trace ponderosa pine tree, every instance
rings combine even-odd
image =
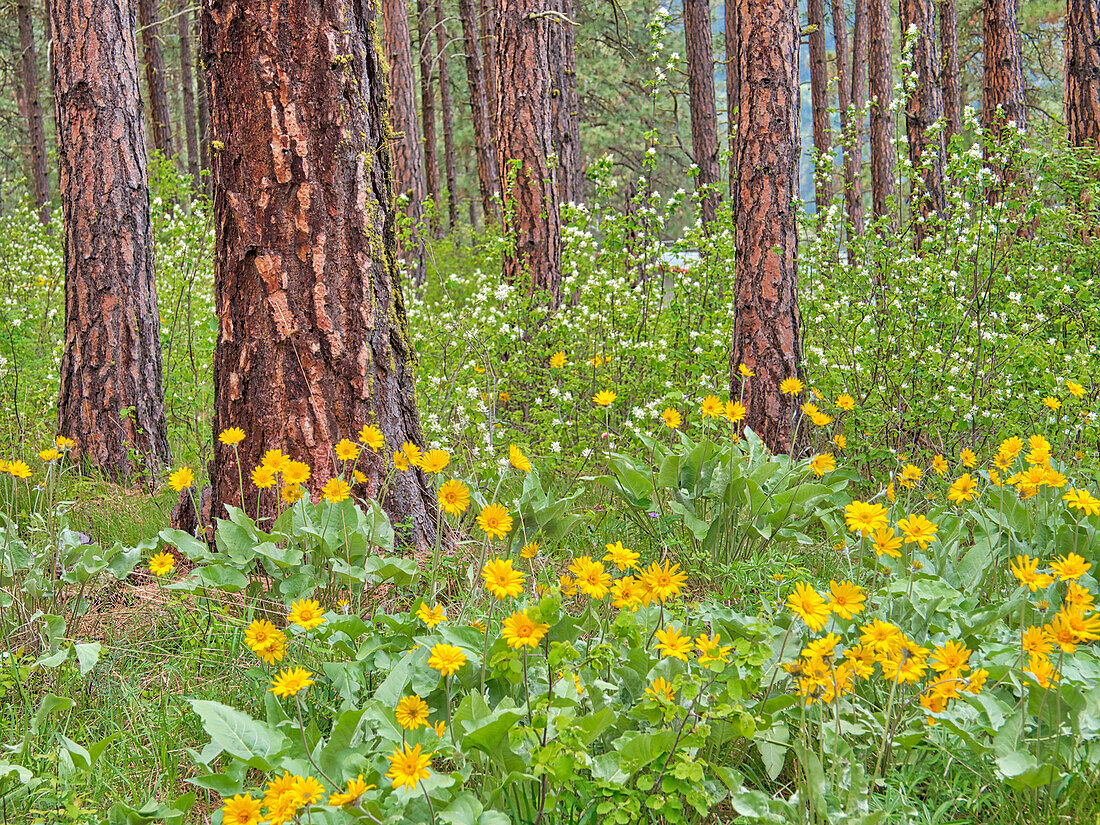
[[[932,214],[942,214],[944,207],[944,192],[943,181],[945,149],[943,132],[932,128],[943,115],[943,100],[939,82],[939,66],[933,0],[900,0],[901,32],[912,32],[912,69],[915,79],[906,83],[906,122],[909,158],[915,169],[920,170],[920,185],[915,185],[910,199],[913,206],[914,220],[914,247],[919,250],[927,233],[925,222]]]
[[[1091,145],[1100,149],[1100,6],[1096,0],[1067,0],[1067,9],[1064,40],[1065,44],[1064,111],[1069,143],[1073,146]]]
[[[444,166],[448,195],[448,224],[450,232],[454,230],[458,222],[457,203],[458,193],[454,136],[453,113],[447,51],[449,41],[442,6],[442,0],[434,0],[435,30],[438,58],[441,109],[444,145]]]
[[[138,0],[147,93],[149,97],[149,117],[154,147],[166,157],[173,157],[176,153],[173,141],[173,134],[167,88],[167,70],[161,39],[161,24],[159,0]]]
[[[490,123],[490,110],[478,23],[476,0],[459,0],[458,4],[463,31],[465,58],[471,115],[473,124],[476,159],[483,214],[488,222],[496,212],[493,199],[500,193],[500,187],[495,144]],[[493,109],[497,105],[494,98]]]
[[[811,31],[808,38],[810,69],[813,143],[817,157],[814,175],[816,208],[819,213],[826,209],[830,198],[830,177],[833,166],[830,121],[827,93],[828,81],[828,72],[826,60],[826,40],[824,28],[823,0],[808,0],[807,21]]]
[[[421,120],[425,169],[426,195],[430,197],[435,207],[431,220],[431,230],[435,238],[443,237],[439,211],[441,207],[440,178],[436,132],[434,63],[430,32],[431,24],[430,0],[417,0],[418,61],[421,98]]]
[[[736,235],[735,315],[731,357],[731,396],[742,396],[739,367],[742,363],[756,374],[744,384],[743,397],[747,411],[746,422],[774,452],[792,452],[792,424],[799,399],[780,390],[783,380],[801,376],[801,340],[797,290],[795,200],[800,149],[798,138],[798,0],[738,0],[739,74],[738,169]]]
[[[853,207],[848,216],[856,236],[862,235],[864,228],[863,179],[863,144],[864,140],[863,113],[867,97],[868,27],[868,0],[854,0],[854,19],[852,33],[852,72],[850,78],[850,112],[849,123],[852,160],[857,184]]]
[[[727,121],[727,139],[729,158],[728,164],[729,190],[731,196],[735,194],[737,176],[735,143],[736,145],[737,109],[739,102],[739,60],[738,51],[740,39],[738,32],[737,0],[724,0],[724,20],[726,75]],[[736,210],[736,199],[732,199],[732,207]]]
[[[382,23],[371,5],[351,0],[330,0],[288,5],[275,0],[209,0],[203,4],[201,49],[212,106],[215,253],[215,298],[220,324],[214,359],[214,432],[239,426],[247,435],[238,447],[246,475],[268,449],[278,449],[312,465],[310,488],[316,491],[337,473],[332,450],[340,438],[356,439],[363,425],[376,424],[386,439],[379,454],[365,448],[356,465],[366,478],[352,489],[357,496],[375,497],[388,476],[384,505],[403,543],[422,548],[434,545],[438,508],[425,475],[417,468],[393,473],[392,455],[405,441],[422,444],[413,384],[414,354],[397,271],[385,74],[373,33]],[[222,515],[222,505],[240,503],[235,450],[215,441],[212,476],[215,515]],[[271,514],[275,503],[269,490],[261,500],[262,510]]]
[[[480,9],[478,15],[480,44],[484,62],[486,93],[489,104],[490,133],[495,146],[498,137],[497,107],[496,103],[499,98],[499,82],[500,74],[497,42],[499,25],[496,0],[477,0]]]
[[[849,224],[853,233],[858,234],[862,231],[862,205],[861,152],[855,144],[853,120],[856,116],[852,108],[852,66],[847,34],[847,24],[844,0],[831,0],[831,7],[835,49],[840,130],[843,146],[843,163],[844,197]]]
[[[60,370],[58,432],[76,440],[73,457],[103,469],[113,480],[127,482],[143,469],[155,470],[167,464],[169,457],[163,391],[159,317],[155,290],[146,147],[135,44],[136,9],[129,0],[50,0],[48,6],[54,42],[52,60],[60,174],[59,181],[65,229],[65,343]]]
[[[699,170],[696,180],[696,189],[708,187],[710,193],[701,198],[701,210],[704,224],[708,224],[716,218],[717,202],[717,189],[720,179],[720,170],[717,139],[717,118],[714,79],[714,64],[709,0],[684,0],[683,4],[686,50],[688,69],[689,108],[691,119],[692,151],[694,161]]]
[[[191,39],[192,15],[189,0],[179,0],[179,8],[177,12],[177,33],[181,66],[180,80],[182,91],[182,110],[187,150],[187,168],[197,190],[201,185],[200,178],[201,164],[199,154],[198,132],[196,124],[196,115],[192,58],[192,43]]]
[[[940,80],[944,100],[945,141],[949,143],[953,136],[960,133],[962,129],[962,108],[960,78],[959,50],[957,24],[957,7],[956,0],[940,0],[940,29],[942,54]]]
[[[550,64],[553,84],[552,109],[554,150],[557,157],[558,199],[560,203],[580,202],[582,187],[582,171],[580,129],[580,107],[576,71],[574,0],[556,0],[557,24],[552,30]]]
[[[509,219],[505,229],[512,242],[503,259],[503,276],[506,281],[526,288],[529,293],[539,293],[552,310],[558,307],[561,299],[561,243],[556,174],[547,159],[553,151],[553,126],[551,100],[553,84],[549,59],[552,27],[559,25],[553,18],[555,0],[503,0],[498,4],[497,63],[500,73],[510,81],[500,84],[498,110],[499,137],[498,166],[504,173],[512,162],[518,163],[513,185],[503,194],[509,205]]]
[[[869,28],[868,85],[871,104],[869,114],[870,156],[873,215],[878,218],[891,214],[890,202],[896,195],[895,179],[897,160],[894,142],[893,83],[891,50],[892,34],[891,7],[889,0],[869,0],[868,17]]]
[[[44,122],[39,87],[37,58],[38,54],[34,35],[33,18],[29,0],[17,0],[16,7],[20,41],[19,81],[17,88],[19,109],[27,124],[29,170],[34,200],[41,222],[48,225],[50,220],[49,191]]]
[[[983,0],[984,58],[983,71],[982,126],[994,136],[998,136],[1009,123],[1024,129],[1026,118],[1018,0]]]

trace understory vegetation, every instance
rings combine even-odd
[[[116,488],[69,460],[64,435],[53,431],[64,316],[60,225],[43,228],[29,207],[0,217],[0,811],[7,821],[92,823],[281,822],[595,823],[600,822],[1092,822],[1100,813],[1100,615],[1096,614],[1098,496],[1096,158],[1064,151],[1038,153],[1010,140],[1005,146],[954,146],[947,212],[919,255],[911,251],[911,226],[845,241],[841,207],[806,217],[798,267],[806,377],[783,388],[799,398],[799,454],[773,456],[744,424],[738,388],[755,377],[728,361],[733,319],[733,222],[727,211],[705,231],[692,221],[694,195],[653,190],[642,174],[625,210],[613,156],[589,166],[596,197],[565,210],[563,307],[552,314],[497,276],[505,239],[490,233],[429,242],[425,282],[403,285],[419,357],[416,394],[427,447],[386,443],[368,421],[331,447],[336,476],[318,499],[302,494],[312,469],[277,453],[239,471],[245,502],[280,501],[278,518],[256,522],[254,505],[212,526],[213,545],[168,525],[173,505],[200,496],[215,437],[234,444],[236,432],[212,433],[212,232],[206,203],[181,196],[185,184],[159,166],[153,211],[173,472],[143,474],[139,490]],[[364,450],[385,454],[398,474],[414,464],[430,474],[449,527],[431,553],[407,553],[379,505],[357,498],[356,462]]]

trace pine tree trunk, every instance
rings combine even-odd
[[[942,57],[941,86],[943,94],[944,116],[946,126],[945,143],[949,143],[953,137],[962,131],[962,113],[958,35],[957,28],[957,0],[940,0],[940,26]]]
[[[709,187],[712,192],[701,199],[701,208],[704,224],[708,224],[716,218],[717,200],[717,187],[720,181],[720,170],[717,139],[717,119],[714,80],[714,64],[709,0],[684,0],[683,8],[688,72],[689,104],[691,124],[693,158],[699,170],[695,188]]]
[[[500,191],[496,152],[496,144],[493,140],[489,117],[489,102],[483,65],[475,0],[459,0],[459,10],[463,29],[465,57],[471,112],[473,124],[479,183],[483,212],[487,222],[492,220],[496,212],[493,199]],[[495,111],[497,101],[493,98],[493,107]]]
[[[248,435],[238,448],[246,475],[268,449],[277,448],[312,465],[311,487],[315,493],[336,472],[331,448],[343,436],[354,440],[363,424],[377,424],[386,438],[380,454],[365,450],[356,466],[367,478],[355,491],[375,497],[393,467],[391,456],[406,441],[422,444],[413,384],[414,356],[397,271],[384,67],[374,34],[382,22],[370,5],[352,0],[326,0],[289,6],[277,0],[220,0],[203,5],[201,45],[212,105],[216,304],[221,324],[214,359],[214,430],[239,427]],[[393,474],[383,504],[403,543],[420,548],[433,546],[438,513],[428,480],[419,469]],[[239,504],[238,473],[234,450],[216,441],[212,474],[216,516],[224,504]],[[269,514],[274,506],[270,489],[261,498],[261,510]],[[258,490],[246,482],[250,512]]]
[[[851,83],[851,58],[848,42],[844,0],[831,0],[837,73],[838,104],[843,153],[844,193],[846,212],[852,234],[858,234],[862,227],[862,195],[860,173],[860,155],[853,145],[853,123]]]
[[[729,190],[733,202],[732,207],[736,210],[736,198],[732,198],[736,191],[737,172],[736,163],[736,132],[738,120],[737,111],[740,97],[739,84],[739,57],[738,52],[740,39],[738,29],[737,0],[724,0],[725,56],[726,60],[727,136],[729,155]]]
[[[554,149],[558,159],[559,203],[573,203],[581,201],[582,183],[581,152],[579,125],[579,112],[580,106],[577,85],[576,69],[574,5],[573,0],[556,0],[556,10],[562,15],[551,30],[552,41],[550,61],[553,87],[552,108]]]
[[[400,250],[415,284],[423,279],[424,267],[423,241],[419,236],[418,226],[423,214],[423,202],[427,195],[424,156],[418,120],[408,10],[405,0],[382,0],[384,19],[386,59],[389,65],[390,116],[394,134],[391,147],[393,156],[393,179],[397,195],[408,197],[407,214],[414,227],[408,249]]]
[[[478,0],[480,5],[479,20],[479,36],[484,63],[487,98],[489,102],[490,131],[494,145],[499,137],[496,102],[499,98],[499,86],[500,72],[497,41],[499,25],[496,0]]]
[[[737,189],[735,315],[731,357],[731,393],[741,394],[737,365],[744,363],[756,373],[745,385],[746,422],[774,452],[792,452],[792,419],[797,407],[797,397],[780,393],[780,381],[800,375],[801,353],[800,321],[797,299],[795,200],[800,149],[798,138],[798,0],[738,0],[740,98],[737,166],[740,172]]]
[[[814,174],[816,210],[820,214],[827,208],[830,197],[830,176],[833,164],[827,92],[828,80],[823,5],[822,0],[808,0],[807,16],[808,24],[814,29],[809,36],[809,45],[813,141],[817,157]]]
[[[200,52],[198,56],[197,98],[198,136],[200,164],[202,171],[209,172],[211,159],[209,108],[209,102],[205,70]],[[209,173],[204,180],[204,184],[202,188],[208,195],[212,193],[212,181]]]
[[[561,245],[556,176],[547,159],[553,150],[551,97],[553,88],[549,59],[552,27],[559,25],[547,12],[554,11],[554,0],[501,0],[498,7],[497,62],[502,76],[510,81],[501,85],[498,109],[499,137],[498,167],[504,171],[512,160],[520,164],[512,189],[504,194],[510,204],[512,215],[506,229],[515,243],[503,256],[503,278],[510,283],[527,286],[529,293],[540,293],[551,309],[558,308],[561,298]]]
[[[867,97],[868,27],[868,0],[855,0],[852,36],[852,73],[850,78],[851,112],[849,120],[851,151],[855,175],[855,191],[853,208],[850,212],[849,218],[856,236],[862,235],[864,231],[863,178],[863,157],[862,153],[864,137],[863,118],[862,114]]]
[[[17,0],[16,8],[19,28],[21,57],[19,90],[22,104],[21,109],[25,109],[29,146],[30,176],[35,203],[41,222],[48,226],[50,221],[49,188],[45,140],[45,131],[38,80],[37,51],[34,36],[33,21],[29,0]]]
[[[168,97],[165,59],[161,42],[159,0],[138,0],[143,48],[143,57],[149,105],[150,126],[154,147],[166,157],[172,157],[176,154],[173,144],[173,135]]]
[[[1095,0],[1068,0],[1065,29],[1065,63],[1064,112],[1070,146],[1090,145],[1100,149],[1100,4]]]
[[[434,65],[430,34],[431,24],[430,0],[417,0],[418,59],[419,63],[423,138],[427,195],[431,198],[434,208],[431,218],[431,229],[434,238],[442,238],[442,231],[439,210],[441,206],[439,168],[436,133]]]
[[[909,200],[917,205],[914,236],[914,247],[919,251],[927,232],[925,222],[932,214],[941,214],[944,208],[943,172],[945,151],[943,133],[929,134],[932,127],[943,115],[943,98],[938,82],[939,63],[936,47],[933,0],[901,0],[901,31],[907,32],[914,27],[916,31],[912,60],[912,71],[916,76],[915,81],[907,81],[906,118],[909,157],[914,169],[924,168],[919,174],[921,185],[916,186]]]
[[[893,84],[891,51],[892,37],[891,5],[889,0],[869,0],[869,44],[868,71],[871,106],[869,116],[872,199],[873,214],[877,218],[893,214],[890,202],[896,195],[895,177],[897,164],[893,107]],[[892,216],[888,228],[894,228],[895,223]]]
[[[447,56],[448,36],[444,22],[444,15],[442,7],[442,0],[434,0],[436,43],[437,47],[444,146],[444,164],[448,195],[448,229],[453,232],[458,222],[457,201],[458,195],[454,136],[453,113]]]
[[[169,461],[163,389],[159,318],[154,280],[146,147],[142,115],[135,39],[135,8],[126,0],[51,0],[48,4],[54,43],[52,58],[60,171],[59,181],[65,230],[65,344],[60,370],[58,432],[76,440],[73,455],[103,469],[113,480],[127,482],[140,472],[156,471]]]
[[[181,73],[180,77],[182,90],[183,116],[186,140],[188,172],[191,176],[196,190],[201,186],[200,177],[200,165],[194,94],[191,37],[192,19],[189,4],[190,0],[178,0],[177,20]]]
[[[983,127],[993,135],[999,137],[1006,125],[1013,124],[1022,130],[1026,124],[1026,115],[1019,21],[1019,0],[983,0],[984,58],[982,112]]]

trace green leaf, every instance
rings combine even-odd
[[[264,724],[235,709],[216,702],[189,698],[189,703],[201,719],[205,730],[215,745],[236,758],[256,768],[267,771],[273,770],[269,759],[282,750],[284,737]]]
[[[78,643],[74,645],[79,666],[81,676],[84,676],[93,669],[99,660],[101,645],[98,641],[88,643]]]

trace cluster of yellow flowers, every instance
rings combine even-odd
[[[281,825],[292,821],[311,805],[320,804],[326,791],[323,783],[311,776],[301,776],[286,772],[280,777],[276,777],[267,784],[262,799],[253,799],[250,794],[238,794],[226,800],[222,810],[222,822],[226,825],[258,825],[261,821],[271,825]],[[375,785],[367,785],[361,773],[355,780],[348,781],[345,791],[330,794],[327,805],[340,807],[356,803],[366,791],[373,789]]]
[[[670,564],[667,560],[662,563],[655,561],[643,570],[639,565],[639,554],[617,542],[606,544],[606,553],[602,561],[596,561],[586,555],[575,558],[571,563],[568,572],[559,576],[559,589],[564,596],[572,596],[579,593],[595,601],[611,596],[612,606],[617,609],[627,608],[633,611],[654,601],[662,603],[679,594],[687,577],[680,569],[679,564]],[[614,564],[620,573],[619,577],[613,577],[603,562]],[[634,574],[628,574],[628,570],[636,570]]]
[[[54,446],[46,448],[38,452],[38,458],[47,465],[61,460],[75,445],[75,441],[64,436],[59,435],[54,438]],[[0,459],[0,474],[7,474],[18,480],[28,480],[34,475],[30,466],[24,460],[12,460]]]

